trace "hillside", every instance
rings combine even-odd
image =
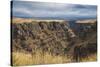
[[[31,49],[38,50],[40,49],[44,51],[52,51],[52,53],[63,53],[63,49],[66,48],[67,48],[68,44],[70,44],[71,40],[70,42],[67,42],[71,39],[70,38],[75,36],[75,35],[69,27],[67,22],[58,22],[54,21],[50,22],[45,22],[47,21],[44,22],[40,21],[42,22],[37,22],[25,23],[21,23],[15,24],[17,23],[12,23],[12,34],[13,44],[13,48],[14,52],[16,50],[23,50],[29,52],[30,52]]]
[[[70,22],[62,20],[32,20],[32,19],[28,21],[28,20],[29,19],[25,20],[21,18],[20,19],[20,20],[18,19],[16,20],[15,18],[14,20],[11,24],[12,28],[12,52],[17,53],[15,52],[20,52],[26,54],[31,54],[33,56],[39,51],[41,54],[42,52],[44,57],[46,52],[47,53],[50,54],[50,57],[55,56],[61,56],[61,57],[63,56],[70,57],[71,60],[66,62],[70,62],[74,61],[72,59],[73,56],[75,59],[77,52],[82,52],[78,55],[84,57],[84,52],[86,56],[87,55],[95,54],[96,56],[97,46],[97,37],[96,24],[91,24],[91,23],[87,25],[86,23],[85,26],[83,26],[81,30],[76,33],[73,28],[70,28]],[[83,25],[84,25],[83,20],[81,25]],[[76,47],[79,50],[75,51]],[[88,26],[92,26],[90,27],[88,29]],[[77,63],[77,58],[76,61]],[[78,61],[80,61],[79,59]],[[21,20],[21,23],[20,21]],[[87,28],[84,28],[85,27]],[[83,50],[84,49],[86,50]]]

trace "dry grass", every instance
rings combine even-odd
[[[86,58],[82,58],[82,62],[86,62],[97,61],[97,54],[96,53],[91,55],[90,55]]]
[[[31,65],[44,64],[56,64],[61,63],[59,64],[63,63],[67,63],[72,62],[71,58],[69,58],[65,56],[53,56],[47,52],[44,53],[44,54],[39,51],[38,52],[37,51],[35,55],[33,55],[20,52],[13,52],[12,54],[13,66],[27,65]],[[96,61],[97,57],[96,59],[96,54],[94,55],[88,56],[88,58],[83,58],[81,62],[94,61]]]
[[[27,54],[19,52],[13,52],[12,54],[13,66],[26,65],[30,65],[43,64],[51,64],[62,63],[66,63],[71,62],[71,59],[67,57],[63,56],[53,56],[50,54],[46,52],[44,54],[40,52],[36,52],[36,54],[35,55]]]
[[[56,20],[58,19],[54,20],[49,20],[51,19],[43,20],[39,19],[27,18],[28,19],[24,18],[19,18],[13,17],[12,19],[12,23],[25,23],[36,22],[45,21],[46,22],[50,22],[54,21],[59,22],[65,22],[65,20]]]

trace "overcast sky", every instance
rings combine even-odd
[[[13,5],[12,3],[13,7],[12,10],[13,16],[20,17],[26,17],[41,18],[47,18],[45,19],[49,18],[53,19],[52,18],[64,19],[67,18],[65,19],[70,18],[96,18],[97,14],[97,6],[93,5],[83,5],[73,4],[61,3],[63,4],[59,3],[52,3],[42,2],[38,2],[24,1],[13,1]]]

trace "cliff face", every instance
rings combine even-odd
[[[30,23],[12,23],[12,47],[13,51],[19,51],[32,52],[32,51],[34,52],[38,50],[40,50],[44,52],[44,51],[56,54],[61,54],[65,51],[63,50],[67,50],[70,48],[67,48],[70,44],[72,40],[70,39],[76,36],[75,35],[71,29],[70,30],[69,26],[67,22],[55,22],[57,21],[51,22],[34,22],[34,21]]]
[[[54,21],[50,21],[46,20],[48,21],[34,21],[28,22],[30,23],[24,22],[12,23],[12,51],[20,51],[28,53],[34,53],[39,50],[42,52],[49,52],[50,54],[59,55],[63,55],[68,53],[73,54],[72,52],[74,52],[74,48],[77,46],[81,45],[82,49],[84,47],[88,50],[84,50],[84,51],[88,52],[92,50],[95,52],[96,52],[97,46],[97,42],[96,44],[97,38],[96,24],[97,22],[92,24],[90,23],[86,24],[88,23],[84,23],[78,24],[83,28],[78,32],[74,33],[73,30],[75,29],[71,29],[69,25],[70,21],[69,23],[65,21],[57,21],[59,20]]]

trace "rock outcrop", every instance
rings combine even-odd
[[[12,51],[23,51],[27,53],[34,53],[38,50],[41,50],[43,52],[48,52],[53,55],[65,55],[65,54],[74,52],[75,54],[74,49],[76,46],[80,46],[80,44],[82,49],[85,45],[85,47],[87,50],[94,49],[95,51],[93,52],[96,52],[96,46],[97,46],[96,41],[97,41],[96,38],[96,24],[92,24],[91,28],[85,29],[85,32],[84,29],[79,31],[80,32],[76,32],[79,34],[74,33],[73,30],[75,29],[71,29],[68,22],[66,21],[48,21],[42,20],[44,21],[32,21],[28,23],[27,22],[19,23],[21,22],[15,23],[16,22],[12,23],[11,22],[12,30]],[[88,44],[92,44],[92,46],[90,45]],[[90,31],[91,29],[92,31]],[[93,30],[92,29],[93,27]],[[85,53],[85,50],[84,51]]]
[[[18,51],[16,50],[30,52],[34,51],[35,52],[37,50],[47,51],[53,54],[53,53],[56,54],[63,54],[65,49],[68,50],[67,48],[70,43],[72,42],[71,39],[72,38],[76,37],[75,36],[75,35],[71,29],[70,30],[69,26],[67,22],[59,22],[55,21],[45,22],[43,21],[37,22],[34,21],[30,23],[12,23],[12,41],[13,51]]]

